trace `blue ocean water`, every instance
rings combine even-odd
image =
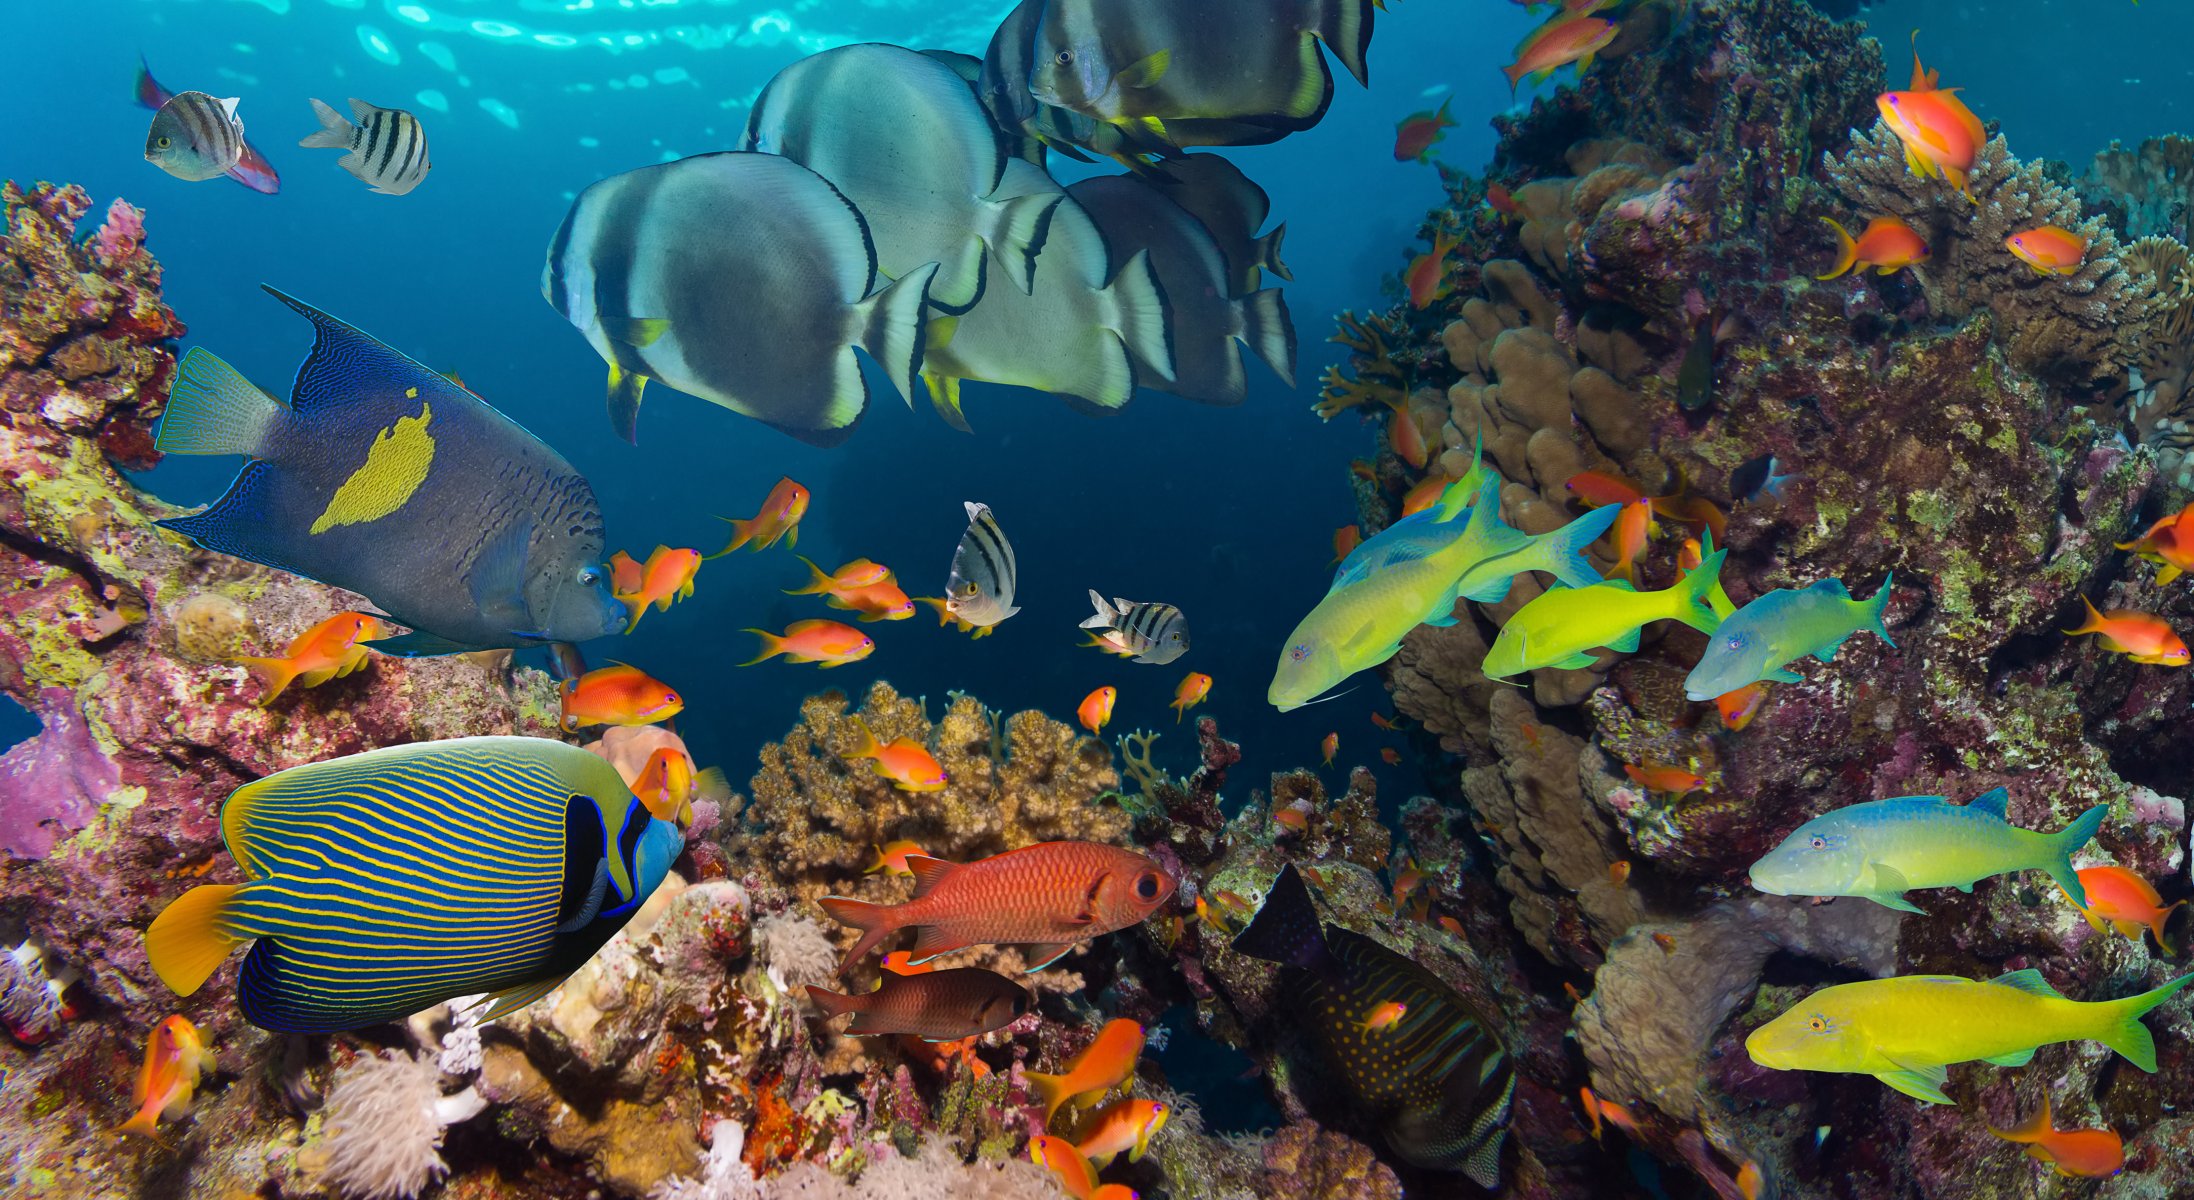
[[[1341,74],[1325,121],[1276,145],[1226,152],[1270,193],[1296,279],[1286,289],[1303,349],[1293,390],[1252,362],[1249,402],[1228,410],[1147,393],[1117,417],[1092,419],[1038,394],[970,384],[971,437],[893,401],[886,388],[846,445],[822,451],[659,385],[649,391],[636,449],[616,439],[603,412],[603,363],[538,294],[544,247],[575,193],[606,174],[734,145],[751,99],[777,69],[813,51],[867,39],[980,53],[1009,3],[938,0],[433,0],[78,0],[8,9],[11,55],[0,174],[82,183],[100,204],[118,195],[146,208],[150,247],[167,267],[167,297],[201,344],[280,391],[310,342],[304,324],[258,290],[269,282],[464,380],[568,457],[596,486],[615,546],[641,557],[658,542],[712,550],[783,474],[814,491],[798,550],[826,566],[863,555],[895,567],[910,592],[938,592],[971,499],[989,502],[1020,553],[1022,613],[980,642],[916,619],[867,627],[880,645],[870,660],[828,672],[777,662],[740,670],[755,641],[741,630],[830,614],[812,598],[781,595],[808,576],[784,548],[707,564],[694,599],[646,620],[635,636],[588,646],[589,660],[626,659],[663,677],[688,699],[679,726],[700,758],[744,782],[759,744],[783,735],[802,696],[829,685],[856,695],[875,677],[936,701],[955,688],[1009,711],[1038,706],[1064,719],[1093,686],[1121,687],[1114,729],[1173,728],[1166,702],[1187,670],[1215,677],[1207,711],[1249,752],[1242,781],[1316,759],[1319,738],[1339,730],[1342,761],[1371,764],[1394,795],[1422,789],[1421,767],[1381,765],[1376,748],[1403,744],[1366,719],[1385,699],[1371,676],[1339,702],[1279,715],[1262,698],[1284,635],[1324,590],[1332,530],[1353,521],[1346,462],[1374,451],[1375,434],[1349,417],[1325,426],[1311,412],[1335,310],[1384,306],[1427,210],[1443,198],[1434,170],[1390,157],[1395,120],[1451,97],[1458,122],[1437,153],[1475,173],[1493,147],[1486,119],[1513,103],[1498,69],[1537,18],[1507,0],[1398,0],[1379,16],[1368,91]],[[1908,28],[1985,119],[2005,122],[2018,151],[2084,161],[2098,147],[2189,125],[2194,79],[2181,48],[2194,24],[2180,0],[1945,4],[1905,0],[1868,9],[1900,80]],[[130,98],[138,51],[167,87],[239,96],[246,129],[283,175],[281,195],[170,178],[139,158],[148,116]],[[306,100],[356,97],[417,112],[431,135],[434,173],[413,195],[381,197],[296,140],[316,127]],[[1076,647],[1088,590],[1177,604],[1189,615],[1195,648],[1169,668],[1130,665]],[[171,502],[211,501],[234,473],[234,461],[170,459],[142,482]],[[1160,740],[1159,761],[1179,772],[1194,762],[1186,732]]]

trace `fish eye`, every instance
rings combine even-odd
[[[1725,648],[1731,651],[1741,651],[1746,645],[1749,639],[1742,633],[1729,635],[1724,642]]]
[[[1809,845],[1816,850],[1820,850],[1825,849],[1828,843],[1825,837],[1819,835],[1815,835],[1810,838]]]
[[[1146,872],[1138,878],[1135,888],[1137,895],[1142,899],[1147,901],[1156,899],[1160,890],[1160,885],[1155,873]]]
[[[1064,66],[1071,64],[1074,57],[1072,50],[1062,49],[1055,54],[1054,60],[1057,65]]]
[[[1307,643],[1298,643],[1290,648],[1289,652],[1291,660],[1297,662],[1303,661],[1311,655],[1311,646]]]
[[[583,586],[590,586],[600,581],[602,576],[599,570],[591,566],[585,566],[580,569],[577,576],[577,582]]]
[[[1808,1027],[1815,1032],[1826,1032],[1830,1026],[1823,1016],[1816,1014],[1809,1018]]]
[[[162,136],[157,139],[157,146],[160,148],[167,148],[172,145],[171,138],[166,136]]]

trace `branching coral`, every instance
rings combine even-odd
[[[2128,422],[2139,440],[2157,449],[2159,472],[2183,490],[2194,489],[2194,462],[2188,455],[2194,448],[2194,264],[2185,245],[2169,237],[2150,236],[2133,243],[2122,254],[2127,265],[2152,277],[2164,307],[2148,346],[2137,362],[2126,400]]]
[[[2095,157],[2087,173],[2075,184],[2088,199],[2123,213],[2122,231],[2129,237],[2168,236],[2184,241],[2194,232],[2194,138],[2178,133],[2149,138],[2130,149],[2115,141]]]
[[[441,1071],[434,1061],[395,1051],[363,1055],[337,1073],[326,1104],[324,1178],[350,1200],[409,1200],[448,1170],[439,1152],[446,1126],[472,1118],[486,1103],[472,1088],[445,1097],[440,1088]]]
[[[1312,409],[1324,421],[1352,408],[1372,406],[1395,408],[1404,402],[1410,390],[1410,374],[1406,365],[1394,359],[1390,337],[1399,337],[1399,331],[1389,329],[1382,316],[1360,317],[1352,312],[1342,312],[1337,319],[1339,331],[1327,340],[1346,346],[1352,351],[1350,365],[1354,375],[1344,374],[1340,366],[1330,366],[1323,377],[1321,396]]]
[[[1928,262],[1916,269],[1935,317],[1955,321],[1981,309],[1994,313],[1998,340],[2012,365],[2067,385],[2105,387],[2121,379],[2149,344],[2164,307],[2152,277],[2123,261],[2117,236],[2100,218],[2083,218],[2079,195],[2049,177],[2044,163],[2014,159],[1999,135],[1980,149],[1969,177],[1972,202],[1938,180],[1919,178],[1908,168],[1902,144],[1885,123],[1853,136],[1851,149],[1827,161],[1825,172],[1830,188],[1850,206],[1847,216],[1898,216],[1922,234],[1932,252]],[[2039,276],[2005,247],[2007,236],[2047,224],[2057,225],[2088,239],[2085,258],[2073,274]]]

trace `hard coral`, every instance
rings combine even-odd
[[[2194,231],[2194,138],[2183,134],[2169,134],[2146,139],[2131,149],[2116,141],[2099,153],[2075,186],[2092,202],[2120,216],[2119,228],[2128,239],[2164,235],[2185,242]]]

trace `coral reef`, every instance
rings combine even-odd
[[[361,1056],[335,1074],[328,1096],[324,1125],[324,1179],[339,1192],[356,1200],[408,1200],[448,1170],[439,1152],[446,1127],[476,1116],[486,1103],[472,1088],[444,1096],[440,1086],[442,1071],[437,1061],[396,1051]]]

